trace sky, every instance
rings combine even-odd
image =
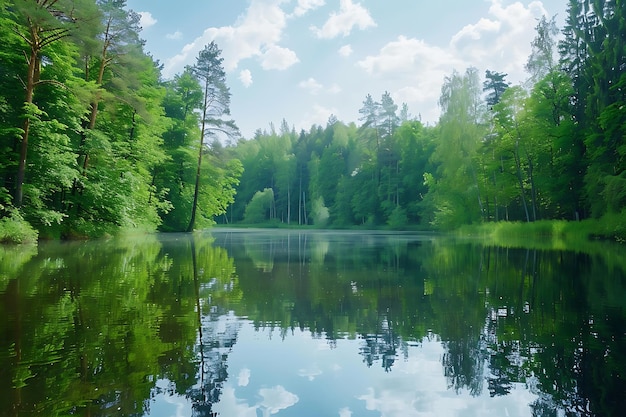
[[[141,14],[142,38],[146,41],[145,50],[163,65],[163,78],[170,79],[182,72],[185,66],[194,64],[200,50],[214,40],[221,50],[231,95],[231,115],[245,138],[252,138],[257,129],[269,130],[271,122],[278,129],[283,119],[297,131],[310,129],[314,123],[325,127],[331,113],[344,123],[359,122],[359,111],[368,93],[377,101],[388,91],[398,106],[405,102],[412,116],[430,124],[438,122],[440,110],[437,104],[444,79],[454,71],[463,72],[470,66],[476,67],[482,75],[487,69],[508,74],[507,80],[516,85],[528,77],[524,71],[537,21],[542,15],[555,16],[560,27],[565,17],[566,0],[211,0],[127,0],[127,7]]]

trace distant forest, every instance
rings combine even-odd
[[[481,74],[475,67],[451,73],[443,81],[439,103],[441,115],[437,125],[426,125],[410,114],[406,104],[396,105],[390,93],[363,98],[359,121],[344,123],[331,115],[326,125],[297,132],[286,122],[256,132],[253,138],[241,139],[235,121],[229,119],[230,95],[218,45],[211,43],[201,51],[195,63],[170,80],[162,80],[160,65],[143,50],[138,14],[127,10],[125,0],[23,1],[0,0],[0,144],[0,229],[30,229],[44,237],[96,236],[122,229],[188,231],[215,223],[309,225],[320,227],[386,227],[394,229],[452,229],[462,225],[485,222],[599,218],[608,216],[626,224],[626,4],[618,1],[570,0],[563,29],[550,18],[539,19],[526,66],[528,77],[524,83],[512,86],[496,67]]]

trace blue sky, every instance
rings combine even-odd
[[[211,41],[215,41],[223,51],[227,80],[232,93],[231,112],[244,137],[251,138],[256,129],[268,129],[271,121],[278,128],[283,118],[297,129],[309,129],[313,123],[325,126],[330,114],[347,123],[358,122],[358,111],[368,93],[378,100],[385,91],[389,91],[397,104],[407,103],[411,114],[429,123],[437,122],[439,116],[438,99],[443,79],[455,69],[461,72],[473,65],[483,74],[486,69],[508,73],[508,80],[516,84],[527,78],[523,68],[529,54],[537,19],[543,15],[556,16],[560,24],[565,16],[566,0],[437,0],[127,0],[127,6],[142,15],[142,36],[146,41],[146,50],[164,65],[163,76],[167,79],[182,71],[185,65],[193,64],[199,51]]]

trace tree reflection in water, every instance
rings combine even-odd
[[[620,415],[625,406],[626,346],[626,259],[621,248],[597,245],[579,252],[491,247],[404,234],[340,232],[236,232],[216,230],[210,235],[165,235],[104,242],[42,243],[36,251],[0,251],[0,344],[0,415],[111,415],[149,415],[161,397],[185,399],[193,416],[212,416],[224,395],[225,383],[237,376],[228,374],[228,365],[242,325],[276,330],[281,342],[293,337],[295,330],[311,333],[312,340],[326,340],[330,349],[339,349],[346,339],[358,341],[354,354],[362,356],[363,366],[392,373],[420,344],[438,342],[444,348],[439,360],[450,391],[494,398],[507,398],[522,386],[536,396],[528,411],[534,416],[567,415]],[[298,397],[277,386],[265,395],[289,394],[293,405]],[[249,410],[277,410],[277,406],[251,405]],[[301,394],[298,405],[308,401]]]

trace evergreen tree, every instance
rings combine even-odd
[[[485,100],[488,106],[492,107],[499,102],[504,92],[510,85],[505,81],[507,74],[488,70],[486,70],[485,77],[486,78],[483,84],[483,91],[488,93]]]
[[[400,120],[397,114],[398,107],[395,103],[389,92],[385,91],[381,98],[380,107],[380,114],[381,122],[380,129],[383,137],[392,135],[398,127],[400,123]]]
[[[211,42],[200,51],[195,64],[190,70],[192,75],[198,80],[203,91],[203,102],[200,109],[202,116],[200,122],[201,127],[194,188],[194,195],[191,210],[191,215],[187,231],[192,231],[195,225],[201,184],[202,161],[205,150],[205,140],[207,136],[219,137],[221,134],[227,137],[233,137],[239,134],[234,121],[223,118],[230,114],[230,92],[226,84],[226,78],[220,50],[215,42]]]

